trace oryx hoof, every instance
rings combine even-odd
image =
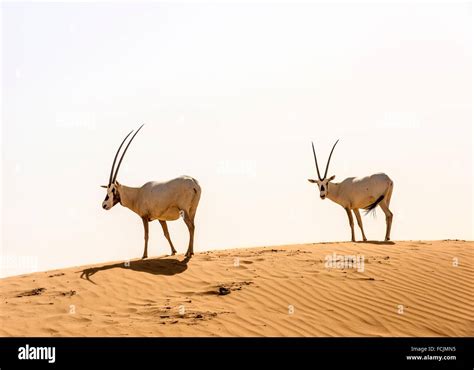
[[[143,255],[142,258],[143,259],[145,259],[149,257],[147,255]]]
[[[367,238],[363,238],[363,241],[366,242],[367,240]]]
[[[171,256],[177,255],[175,254],[177,253],[176,250],[173,250],[171,254]]]

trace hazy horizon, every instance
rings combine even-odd
[[[202,194],[196,217],[195,252],[212,249],[350,240],[350,230],[345,211],[331,200],[320,200],[316,187],[306,180],[316,176],[310,143],[314,140],[321,168],[325,165],[331,146],[339,139],[328,174],[340,181],[347,177],[385,172],[394,180],[392,240],[473,239],[471,4],[256,4],[142,4],[86,3],[2,4],[2,239],[0,277],[30,271],[15,260],[36,258],[38,270],[141,257],[143,250],[143,227],[139,216],[119,205],[106,212],[101,207],[113,157],[125,134],[145,123],[122,163],[118,181],[129,186],[140,186],[149,180],[164,181],[183,174],[195,177],[201,184]],[[170,249],[157,221],[150,226],[149,257],[168,254]],[[368,240],[383,240],[386,221],[380,208],[377,217],[362,217]],[[188,232],[183,220],[167,223],[178,254],[187,250]],[[362,240],[356,225],[356,240]]]

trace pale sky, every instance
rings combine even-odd
[[[32,270],[20,262],[31,257],[39,270],[141,257],[143,250],[143,227],[140,217],[119,205],[106,212],[100,207],[106,193],[99,185],[106,184],[115,151],[126,133],[145,123],[126,155],[117,179],[125,185],[139,186],[150,180],[167,180],[186,173],[201,183],[202,195],[196,218],[195,251],[282,244],[350,240],[350,230],[345,210],[329,200],[319,200],[317,188],[306,180],[316,177],[310,142],[314,139],[322,167],[335,140],[339,139],[328,175],[336,175],[336,180],[384,171],[395,181],[391,207],[394,214],[392,240],[460,238],[473,240],[471,69],[472,57],[471,4],[356,4],[350,5],[302,4],[132,4],[2,4],[2,240],[0,277]],[[158,222],[151,223],[149,253],[151,257],[170,253]],[[384,240],[385,219],[380,209],[377,217],[363,217],[368,239]],[[180,254],[187,250],[188,232],[183,220],[169,223],[171,236]],[[356,226],[356,238],[362,239]]]

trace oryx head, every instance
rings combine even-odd
[[[311,183],[316,183],[318,186],[320,192],[320,196],[323,200],[326,198],[328,190],[328,183],[333,180],[334,180],[335,176],[331,176],[330,178],[326,178],[332,154],[335,147],[339,140],[337,140],[332,149],[329,156],[326,167],[325,172],[323,177],[320,176],[317,159],[314,146],[314,143],[312,143],[312,146],[315,163],[318,177],[318,180],[313,179],[309,179],[307,180]]]
[[[116,180],[117,176],[121,163],[128,148],[131,143],[137,134],[143,126],[143,124],[135,133],[130,140],[125,148],[119,161],[116,169],[114,173],[115,164],[119,153],[123,145],[129,136],[132,134],[133,130],[126,136],[120,145],[115,155],[110,174],[109,181],[107,186],[104,185],[100,186],[107,189],[107,194],[102,204],[102,209],[108,210],[120,202],[120,195],[118,190],[119,184]]]

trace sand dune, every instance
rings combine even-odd
[[[188,262],[181,257],[162,257],[131,261],[129,266],[122,262],[64,269],[0,279],[0,336],[474,336],[474,242],[456,241],[406,241],[389,244],[377,243],[326,243],[229,250],[199,253]],[[364,256],[363,271],[352,266],[328,266],[326,257],[334,254]]]

